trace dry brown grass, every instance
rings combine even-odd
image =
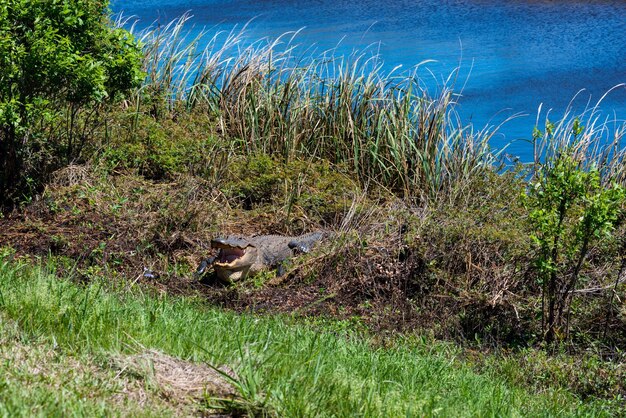
[[[207,365],[182,360],[155,350],[146,350],[138,354],[114,357],[111,361],[113,368],[118,370],[118,376],[140,376],[148,386],[156,388],[162,398],[172,405],[193,405],[213,397],[224,399],[231,399],[237,396],[236,390],[230,382],[214,368]],[[223,366],[218,370],[236,380],[236,375],[232,369]]]

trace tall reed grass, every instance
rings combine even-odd
[[[428,92],[414,70],[405,73],[385,72],[378,57],[366,51],[338,57],[333,51],[316,52],[308,49],[301,54],[295,40],[297,33],[287,33],[273,41],[248,42],[245,27],[242,31],[211,35],[203,31],[192,38],[188,29],[189,14],[164,26],[152,26],[138,34],[144,46],[146,81],[135,97],[137,110],[146,105],[151,106],[151,113],[157,116],[160,111],[174,112],[182,106],[189,111],[206,111],[213,119],[218,133],[236,143],[235,152],[270,154],[287,161],[297,158],[321,158],[350,169],[363,184],[379,184],[408,198],[433,197],[458,189],[478,171],[493,168],[499,157],[489,149],[489,141],[495,129],[476,130],[461,123],[454,110],[456,96],[449,85],[441,86],[434,95]]]
[[[618,90],[626,90],[626,83],[615,86],[604,94],[595,104],[587,106],[581,114],[573,114],[571,103],[577,98],[573,98],[563,116],[551,121],[550,110],[542,114],[542,106],[539,107],[532,142],[534,161],[534,173],[538,167],[545,162],[553,161],[562,153],[567,152],[580,163],[580,168],[585,170],[593,165],[599,169],[603,184],[617,183],[626,187],[626,120],[618,119],[615,115],[607,116],[600,111],[600,105],[606,96]]]
[[[185,15],[163,26],[154,25],[137,33],[144,46],[145,84],[137,91],[134,104],[138,112],[147,110],[156,117],[183,111],[206,112],[220,136],[231,142],[230,152],[248,154],[266,153],[287,162],[295,158],[324,159],[352,171],[362,185],[377,184],[407,198],[446,199],[465,189],[472,178],[487,170],[498,171],[502,169],[501,151],[494,152],[488,143],[499,127],[488,126],[478,129],[462,121],[454,109],[458,95],[453,92],[456,71],[434,91],[428,91],[418,75],[419,65],[407,72],[385,71],[379,56],[369,49],[346,56],[331,50],[319,52],[297,45],[297,32],[286,33],[274,40],[249,41],[246,26],[238,31],[211,33],[203,30],[192,36],[189,27],[190,15]],[[598,108],[600,102],[576,117],[569,109],[557,122],[549,122],[549,112],[544,117],[545,130],[528,130],[534,153],[534,167],[566,149],[575,153],[582,162],[599,166],[606,182],[626,182],[623,141],[626,123],[602,118]],[[538,126],[542,108],[536,120]]]

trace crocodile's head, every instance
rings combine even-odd
[[[220,280],[227,282],[233,282],[244,279],[248,274],[252,265],[256,262],[258,255],[258,249],[248,241],[244,239],[235,237],[228,237],[226,238],[216,238],[211,241],[211,247],[219,250],[218,254],[213,263],[214,270]]]

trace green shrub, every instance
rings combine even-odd
[[[321,222],[331,222],[346,213],[352,203],[355,193],[359,190],[358,185],[338,168],[323,160],[312,161],[300,160],[293,160],[287,163],[277,161],[266,154],[262,154],[231,161],[229,179],[221,187],[225,194],[246,209],[250,209],[268,204],[282,206],[288,215],[296,211],[303,211],[308,219],[316,219]]]
[[[602,186],[599,169],[593,164],[585,168],[569,149],[563,149],[561,153],[555,155],[547,160],[539,170],[524,200],[528,210],[533,231],[531,237],[536,247],[535,262],[542,291],[542,327],[545,340],[550,343],[559,338],[567,337],[569,330],[569,315],[573,291],[578,285],[582,268],[591,246],[596,241],[613,239],[612,233],[617,222],[626,196],[626,190],[621,186],[614,184],[609,187]]]
[[[126,30],[113,28],[108,17],[108,1],[94,0],[5,0],[0,5],[0,195],[5,203],[29,185],[36,185],[47,171],[62,161],[69,162],[78,156],[89,132],[93,127],[92,115],[98,104],[114,99],[141,82],[140,62],[141,54],[138,45]]]
[[[148,115],[131,115],[119,113],[113,116],[119,125],[111,127],[109,143],[105,143],[98,153],[98,160],[109,169],[135,169],[142,175],[148,178],[158,180],[170,178],[176,174],[187,173],[194,174],[209,179],[214,179],[223,167],[227,159],[228,142],[224,141],[217,141],[210,128],[198,115],[190,114],[181,115],[179,119],[158,121]],[[135,124],[134,129],[129,124]]]

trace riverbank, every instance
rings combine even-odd
[[[325,329],[365,333],[376,347],[396,346],[400,340],[425,339],[426,344],[447,345],[474,372],[510,377],[510,382],[535,394],[550,390],[564,391],[582,402],[620,410],[624,393],[624,360],[619,351],[624,337],[620,300],[608,306],[601,292],[580,293],[570,321],[570,336],[553,347],[544,345],[541,319],[541,292],[532,269],[532,242],[520,197],[524,183],[515,175],[494,174],[474,187],[459,209],[457,201],[419,210],[400,199],[348,187],[353,179],[324,165],[292,168],[262,157],[231,166],[232,172],[221,177],[223,184],[219,189],[202,179],[184,174],[161,182],[126,172],[105,174],[90,166],[72,166],[57,174],[40,199],[0,220],[0,243],[21,265],[45,263],[56,277],[89,287],[103,286],[115,295],[131,290],[173,298],[193,298],[201,311],[218,308],[234,314],[261,318],[288,317],[297,321],[320,321]],[[293,234],[331,227],[339,236],[334,242],[324,242],[311,254],[294,258],[280,278],[272,271],[229,287],[212,280],[210,275],[200,282],[193,274],[201,260],[214,253],[209,247],[211,237],[228,234]],[[599,246],[585,269],[587,280],[602,280],[607,274],[595,264],[613,259],[610,247]],[[258,183],[240,178],[254,167]],[[301,194],[293,197],[293,184],[297,184]],[[264,203],[249,200],[250,196],[262,197]]]
[[[443,89],[433,98],[411,77],[391,77],[351,60],[312,61],[305,65],[263,43],[236,53],[239,38],[204,52],[195,49],[198,44],[177,42],[185,19],[143,35],[143,84],[116,100],[60,106],[58,113],[40,116],[20,146],[20,181],[12,184],[0,222],[0,246],[3,250],[2,309],[14,342],[37,336],[48,344],[40,354],[77,349],[86,359],[61,359],[59,368],[78,360],[97,368],[94,379],[110,380],[112,371],[98,366],[98,354],[148,356],[148,363],[178,365],[187,360],[222,365],[246,380],[231,381],[237,396],[219,407],[258,413],[342,414],[359,410],[378,416],[396,412],[494,414],[612,414],[624,407],[626,327],[624,267],[626,188],[623,142],[626,127],[600,122],[593,112],[531,127],[534,163],[513,165],[488,146],[494,130],[475,131],[456,117],[453,90]],[[271,271],[227,287],[209,274],[200,281],[193,273],[202,260],[211,255],[210,239],[229,234],[297,234],[319,230],[332,231],[335,238],[286,263],[284,276]],[[201,352],[177,337],[191,331],[188,341],[215,341],[238,323],[274,324],[292,321],[310,344],[309,355],[292,361],[307,367],[328,361],[327,369],[305,369],[291,376],[292,363],[274,365],[284,373],[275,385],[267,368]],[[301,342],[281,325],[268,325],[264,332],[243,338],[262,351],[275,339],[286,348],[274,356],[288,359]],[[421,368],[405,374],[397,365],[429,346],[446,353],[417,388],[414,381]],[[386,371],[373,384],[367,371],[379,366],[367,357],[392,356],[382,367],[409,379],[388,387]],[[365,372],[355,379],[328,371],[340,367],[329,359],[337,352],[346,352],[342,360]],[[209,335],[193,324],[205,325],[205,317],[229,318]],[[319,347],[303,323],[319,324],[327,335]],[[12,363],[31,348],[15,345]],[[163,392],[157,377],[156,390],[140,396],[160,398]],[[7,393],[7,399],[19,399],[20,382]],[[82,398],[70,394],[69,409],[78,408]],[[488,388],[462,404],[475,386]],[[443,365],[449,360],[465,378]],[[157,408],[178,412],[167,401]],[[86,413],[109,407],[97,402]],[[186,306],[184,315],[174,312],[178,303]],[[32,411],[21,400],[15,410]],[[289,384],[303,390],[288,396]],[[160,333],[147,335],[159,320]],[[43,388],[40,405],[52,394]],[[102,391],[103,398],[123,388]],[[318,357],[326,345],[335,350]],[[124,377],[123,386],[138,384]],[[221,349],[233,351],[233,340]],[[164,356],[150,358],[155,349]],[[58,377],[55,369],[43,374]]]

